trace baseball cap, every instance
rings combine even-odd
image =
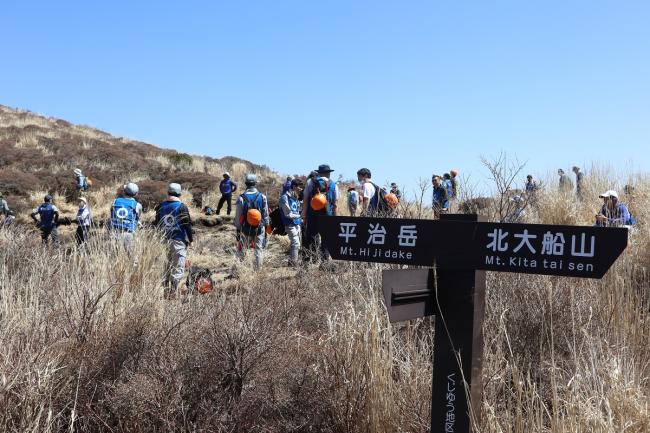
[[[599,198],[608,198],[613,197],[617,199],[618,199],[618,195],[616,191],[614,190],[609,190],[599,195]]]

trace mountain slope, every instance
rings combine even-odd
[[[198,207],[202,206],[205,196],[215,190],[224,172],[228,170],[236,181],[242,181],[245,173],[252,172],[259,175],[261,188],[275,191],[280,177],[266,167],[230,156],[219,159],[202,156],[194,156],[142,142],[112,135],[91,127],[71,124],[65,120],[50,118],[0,105],[0,189],[8,199],[11,206],[21,212],[41,199],[42,193],[47,192],[64,197],[66,201],[72,200],[74,188],[73,170],[78,167],[93,180],[92,192],[101,191],[112,194],[127,181],[137,181],[141,188],[141,199],[146,208],[162,196],[167,182],[178,181],[192,194],[193,202]]]

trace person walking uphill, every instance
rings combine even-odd
[[[42,204],[31,213],[31,218],[36,222],[38,227],[41,231],[42,243],[47,245],[50,237],[54,246],[58,247],[60,243],[57,225],[59,217],[59,209],[54,205],[52,196],[48,194],[44,199],[44,203]],[[38,214],[39,219],[35,218]]]
[[[269,223],[269,215],[268,204],[266,196],[257,190],[256,186],[257,182],[257,177],[253,174],[248,174],[245,178],[245,183],[247,188],[244,193],[239,196],[236,205],[236,212],[234,223],[237,230],[237,255],[242,260],[244,259],[247,249],[253,248],[255,256],[255,268],[260,269],[263,262],[263,250],[265,246],[266,235],[265,228]]]
[[[76,231],[75,238],[77,245],[80,246],[87,242],[89,238],[90,230],[92,223],[92,214],[85,197],[79,197],[79,206],[76,218],[76,222],[78,226]]]
[[[297,266],[299,263],[299,255],[301,244],[301,225],[302,223],[299,198],[301,198],[303,182],[299,179],[293,179],[289,190],[282,194],[280,200],[281,218],[290,242],[289,266]]]
[[[115,199],[111,207],[110,218],[107,228],[114,237],[122,242],[127,251],[132,254],[134,246],[134,234],[137,230],[142,210],[142,206],[135,198],[139,191],[138,185],[131,182],[123,186],[123,194]]]
[[[317,237],[319,234],[319,218],[330,216],[335,216],[337,213],[337,190],[336,183],[329,178],[333,171],[328,164],[323,164],[318,167],[315,175],[308,182],[305,187],[304,194],[304,205],[302,211],[302,216],[305,227],[305,232],[303,250],[306,254],[309,254],[308,258],[314,258],[316,254]],[[321,260],[325,261],[329,260],[330,256],[324,242],[321,241],[318,248],[320,253]]]
[[[88,189],[90,185],[88,177],[83,175],[82,170],[77,168],[73,172],[75,176],[75,187],[77,194],[81,195],[80,194]]]
[[[168,186],[168,196],[166,200],[156,206],[155,225],[161,232],[168,245],[167,264],[164,274],[164,296],[168,299],[175,297],[179,285],[183,278],[187,256],[187,251],[193,242],[192,229],[192,223],[188,207],[180,199],[182,191],[181,184],[171,182]]]
[[[219,188],[222,195],[219,201],[216,214],[219,215],[224,203],[227,203],[227,215],[231,215],[231,207],[232,195],[237,189],[237,184],[231,180],[230,175],[227,171],[223,175],[223,179],[220,183]]]

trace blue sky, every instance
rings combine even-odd
[[[214,156],[235,155],[285,172],[307,172],[324,161],[347,177],[353,177],[359,167],[370,167],[377,182],[395,180],[412,188],[416,179],[455,168],[475,181],[483,181],[486,175],[479,158],[504,153],[528,162],[526,171],[541,176],[557,167],[602,162],[623,166],[633,159],[636,170],[646,171],[649,164],[650,116],[650,1],[516,1],[438,2],[331,1],[161,2],[112,0],[108,2],[68,1],[5,2],[0,10],[0,103],[96,127],[121,135],[188,152]]]

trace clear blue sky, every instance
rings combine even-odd
[[[74,1],[5,2],[0,11],[0,103],[97,127],[109,132],[184,151],[214,156],[233,155],[268,165],[281,172],[307,172],[323,161],[350,178],[362,165],[370,168],[376,181],[396,180],[410,186],[418,178],[454,168],[478,181],[486,176],[478,157],[506,152],[528,162],[527,171],[541,175],[558,166],[582,165],[594,161],[626,164],[633,159],[637,170],[646,171],[650,161],[650,13],[649,1],[424,1],[402,2],[366,1],[190,1],[178,2],[113,0],[104,2]]]

